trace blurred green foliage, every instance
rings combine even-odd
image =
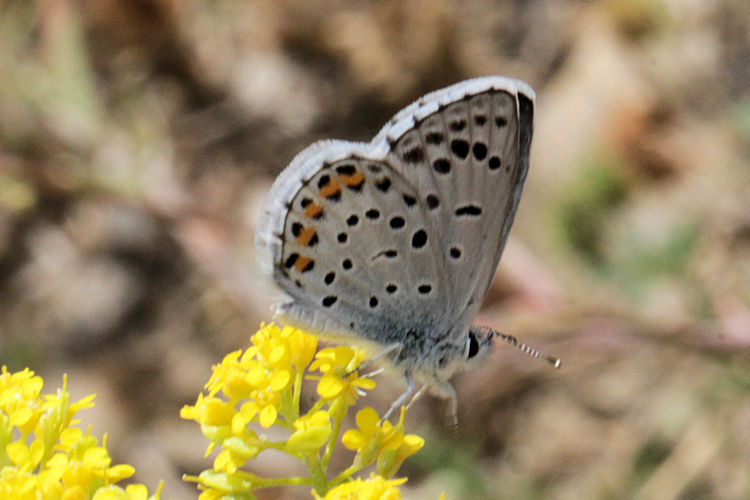
[[[426,440],[431,445],[424,448],[408,462],[404,468],[409,476],[420,475],[419,471],[429,474],[450,474],[453,483],[451,487],[456,498],[490,498],[491,486],[487,483],[487,479],[477,467],[481,454],[481,442],[479,437],[466,434],[450,436],[441,436],[434,434],[426,436]],[[410,468],[417,469],[411,473]]]
[[[603,246],[603,234],[613,211],[625,201],[627,194],[627,187],[623,178],[619,163],[603,155],[596,155],[583,164],[574,180],[564,192],[565,196],[561,201],[557,212],[559,216],[559,225],[564,241],[576,252],[586,259],[595,267],[601,267],[606,263]]]

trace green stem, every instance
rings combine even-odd
[[[259,482],[255,483],[254,488],[257,489],[264,488],[287,485],[294,485],[313,484],[313,479],[310,477],[291,477],[287,478],[267,478],[262,479],[258,478]]]
[[[313,406],[307,413],[311,415],[320,409],[326,404],[326,400],[322,399],[321,399],[317,401],[316,402]]]
[[[351,478],[351,476],[358,472],[362,469],[354,465],[352,465],[343,471],[330,481],[329,483],[332,488]]]
[[[300,406],[301,389],[303,378],[304,369],[302,370],[295,370],[295,377],[293,389],[293,411],[296,412],[296,418],[299,418]]]
[[[328,490],[328,482],[326,476],[326,472],[320,461],[314,453],[304,454],[303,458],[310,471],[311,477],[311,481],[315,490],[321,495],[325,495]]]
[[[337,441],[341,428],[343,418],[339,418],[338,416],[334,416],[334,426],[333,431],[326,446],[326,448],[322,460],[323,469],[327,469],[327,467]]]
[[[274,478],[264,478],[245,471],[235,471],[232,475],[236,483],[243,482],[248,485],[248,492],[256,489],[290,485],[294,485],[313,484],[312,477],[296,477]],[[200,476],[190,475],[184,474],[182,480],[198,483],[202,483],[204,479]]]

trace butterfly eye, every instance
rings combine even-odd
[[[476,338],[473,333],[469,333],[467,337],[467,356],[466,354],[467,359],[470,359],[477,355],[479,351],[479,344]]]

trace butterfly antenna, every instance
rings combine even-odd
[[[504,334],[493,330],[494,335],[501,338],[504,341],[514,346],[523,352],[535,358],[542,360],[546,362],[555,368],[560,368],[561,364],[560,358],[553,356],[546,355],[539,351],[525,344],[521,343],[513,336]]]

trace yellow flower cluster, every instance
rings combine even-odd
[[[79,422],[72,419],[79,410],[93,406],[93,394],[71,404],[65,377],[62,388],[54,395],[42,395],[43,380],[28,369],[10,374],[3,365],[0,375],[0,498],[19,500],[88,500],[159,500],[159,491],[149,498],[145,485],[131,485],[124,489],[114,484],[132,475],[135,469],[129,465],[112,465],[106,446],[106,434],[100,446],[96,437],[73,426]]]
[[[406,480],[389,480],[407,457],[417,452],[425,442],[418,435],[404,435],[404,410],[397,425],[381,420],[373,408],[365,408],[356,415],[358,429],[347,430],[343,435],[344,446],[357,452],[351,466],[331,478],[327,468],[348,410],[366,390],[374,388],[376,382],[357,373],[365,357],[364,351],[345,346],[322,349],[316,353],[319,339],[298,329],[267,324],[253,335],[249,349],[230,353],[214,369],[206,388],[207,394],[201,394],[194,405],[186,406],[181,411],[182,418],[197,421],[209,442],[206,455],[219,448],[211,469],[204,471],[198,476],[185,476],[187,480],[195,481],[203,491],[199,500],[213,500],[225,497],[253,497],[252,492],[262,488],[284,485],[311,485],[317,499],[399,499],[400,495],[397,486]],[[311,474],[306,477],[274,478],[261,477],[240,469],[265,449],[274,449],[295,457],[305,463]],[[318,399],[306,413],[300,414],[300,397],[303,379],[317,380]],[[287,438],[282,441],[268,439],[263,430],[272,426],[286,429]],[[377,474],[365,480],[352,478],[362,469],[377,461]]]
[[[420,450],[424,445],[424,439],[414,434],[404,435],[404,426],[405,408],[402,409],[398,424],[394,426],[389,421],[379,422],[379,417],[373,408],[368,407],[359,411],[356,416],[357,429],[347,430],[341,439],[346,448],[358,451],[355,460],[355,466],[362,468],[377,460],[377,473],[384,477],[390,477],[394,475],[405,459]]]
[[[380,476],[372,474],[368,480],[357,479],[342,484],[328,492],[325,497],[321,497],[314,493],[316,500],[401,500],[401,495],[400,490],[396,487],[406,482],[406,478],[391,480],[387,480]]]

